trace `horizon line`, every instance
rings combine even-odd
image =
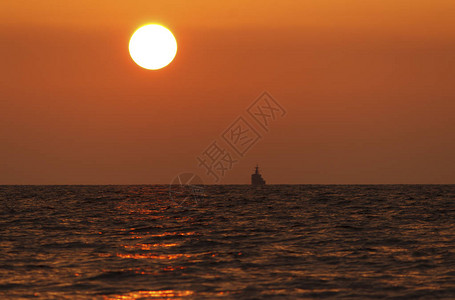
[[[455,185],[455,183],[274,183],[270,184],[266,184],[263,186],[289,185],[332,185],[337,186],[341,185],[345,186],[354,185],[360,185],[364,186],[369,185]],[[82,183],[74,184],[1,184],[0,182],[0,186],[144,186],[167,185],[172,185],[169,183],[120,183],[118,184],[114,183],[104,184],[86,184]],[[196,184],[194,185],[211,186],[216,186],[220,185],[227,186],[237,185],[252,186],[251,184],[247,183],[234,183],[212,184]]]

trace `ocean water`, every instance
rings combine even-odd
[[[455,298],[455,185],[374,185],[370,186],[274,185],[257,188],[244,185],[204,186],[204,198],[192,199],[180,206],[170,200],[167,185],[142,186],[0,186],[0,299],[292,299],[335,298],[361,299],[376,298],[416,299]]]

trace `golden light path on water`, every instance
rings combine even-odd
[[[174,299],[176,300],[193,295],[195,291],[187,290],[142,290],[119,295],[112,295],[104,297],[105,300],[119,300],[142,299]],[[115,256],[120,258],[140,260],[145,259],[167,261],[170,263],[175,260],[182,258],[188,258],[210,253],[208,252],[204,252],[206,253],[190,254],[179,253],[173,254],[136,253],[116,253]],[[169,243],[138,243],[121,245],[126,251],[160,251],[161,248],[170,248],[179,246],[182,244],[177,242]],[[165,232],[157,234],[151,234],[139,235],[134,232],[135,228],[128,229],[132,235],[130,238],[135,241],[142,240],[153,237],[154,238],[158,238],[178,236],[189,236],[196,235],[196,232]],[[134,273],[142,275],[154,275],[159,276],[160,274],[154,267],[149,270],[145,268],[137,268],[132,270]],[[178,270],[183,270],[185,267],[174,265],[169,265],[160,269],[162,271],[172,272]],[[152,210],[142,209],[134,209],[129,212],[134,213],[148,214],[152,212]],[[99,257],[109,257],[113,254],[99,253]],[[217,295],[222,295],[226,292],[218,292]]]
[[[115,295],[103,298],[106,300],[123,300],[144,299],[148,299],[152,298],[161,299],[180,299],[183,297],[191,296],[195,292],[187,290],[186,291],[166,290],[156,290],[154,291],[136,291],[121,295]]]

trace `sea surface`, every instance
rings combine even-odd
[[[0,186],[0,299],[299,299],[329,298],[363,299],[382,298],[405,299],[455,299],[455,185],[269,185],[259,189],[244,185],[203,186],[203,191],[183,203],[174,199],[166,185],[144,185],[140,186]]]

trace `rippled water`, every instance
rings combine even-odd
[[[0,186],[0,298],[85,299],[202,299],[224,298],[233,299],[360,298],[450,298],[455,296],[455,186],[421,185],[360,186],[274,185],[258,189],[240,186],[205,186],[206,198],[198,205],[178,206],[168,200],[168,186]]]

